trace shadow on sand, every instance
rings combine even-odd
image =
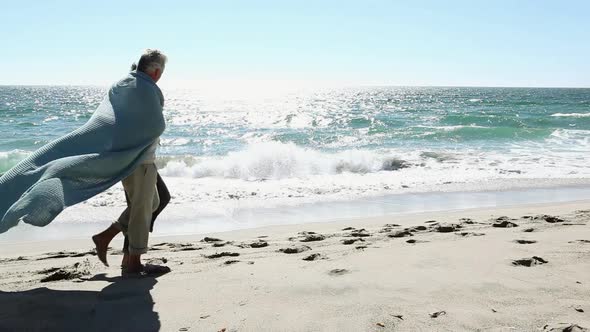
[[[157,331],[161,328],[158,313],[153,311],[154,303],[150,291],[157,282],[155,278],[125,279],[119,277],[115,278],[109,278],[104,274],[99,274],[86,281],[105,281],[111,283],[101,291],[63,290],[48,289],[44,287],[20,292],[0,292],[0,331],[98,331],[102,332],[111,331]]]

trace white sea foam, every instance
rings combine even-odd
[[[44,123],[54,121],[59,120],[59,117],[57,116],[51,116],[43,120]]]
[[[584,151],[588,152],[588,133],[560,129],[544,142],[512,144],[501,150],[464,149],[450,150],[385,149],[377,150],[347,150],[335,153],[303,148],[290,143],[253,143],[243,150],[218,157],[188,157],[170,160],[160,171],[165,176],[175,178],[191,184],[176,193],[178,200],[223,206],[222,204],[263,207],[284,204],[296,204],[359,198],[411,191],[424,192],[436,191],[510,188],[518,185],[526,187],[553,181],[575,182],[590,178],[590,173]],[[573,151],[566,146],[576,145],[578,150]],[[493,183],[503,183],[499,188]]]
[[[535,146],[522,145],[513,147],[504,153],[484,151],[392,151],[348,151],[341,153],[328,153],[291,146],[277,146],[262,145],[251,147],[235,155],[216,158],[186,158],[169,162],[161,170],[172,194],[174,203],[194,205],[199,215],[221,215],[231,217],[238,210],[300,205],[309,203],[353,200],[391,194],[490,190],[503,190],[583,183],[588,183],[590,172],[586,160],[580,159],[580,154],[560,152],[543,153]],[[109,193],[98,196],[87,203],[93,206],[123,206],[125,201],[118,186]],[[399,168],[400,156],[404,158],[409,167]],[[386,169],[388,159],[393,167]]]
[[[550,115],[553,117],[572,117],[577,118],[590,117],[590,113],[557,113]]]
[[[574,153],[583,152],[590,152],[590,130],[557,129],[551,133],[550,137],[545,140],[545,143],[549,143],[551,148],[557,152],[566,152],[566,151]]]
[[[481,126],[472,124],[470,125],[463,125],[443,126],[436,126],[418,125],[413,127],[418,128],[424,128],[431,129],[440,130],[448,132],[459,130],[465,128],[474,128],[485,129],[490,127]]]
[[[185,138],[177,138],[169,139],[163,138],[162,140],[161,138],[160,144],[163,146],[179,146],[186,145],[192,142],[190,141],[192,140]]]
[[[306,178],[317,175],[334,175],[344,173],[353,173],[364,174],[400,168],[404,165],[404,161],[394,154],[382,154],[377,151],[361,150],[349,150],[336,153],[323,153],[315,150],[299,147],[292,143],[266,142],[249,145],[247,149],[241,151],[229,153],[227,156],[214,158],[205,158],[190,167],[185,161],[170,161],[162,171],[165,175],[198,178],[215,177],[247,180],[249,181],[285,179],[290,178]]]
[[[6,172],[27,156],[28,156],[30,152],[19,150],[14,150],[5,152],[0,151],[0,173]]]

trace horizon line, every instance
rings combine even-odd
[[[345,84],[337,85],[325,85],[311,86],[317,88],[327,88],[334,87],[332,88],[375,87],[373,88],[382,87],[409,88],[518,88],[541,89],[590,89],[590,86],[528,86],[506,85],[409,85],[387,84]],[[89,87],[106,88],[112,84],[100,85],[102,84],[0,84],[0,87]],[[176,89],[177,88],[182,88],[179,86],[167,86],[167,84],[161,84],[159,87]],[[189,89],[192,87],[181,87],[185,89]],[[292,86],[295,88],[302,88],[299,86]],[[243,80],[246,82],[249,80]]]

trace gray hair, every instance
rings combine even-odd
[[[167,58],[163,53],[158,50],[154,49],[146,49],[142,55],[137,65],[137,70],[142,72],[149,73],[153,72],[156,69],[162,69],[166,66]]]

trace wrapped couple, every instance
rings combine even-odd
[[[167,272],[167,267],[141,264],[141,255],[147,252],[149,233],[152,229],[154,220],[170,200],[170,195],[155,166],[156,150],[165,127],[163,113],[164,97],[157,83],[163,75],[167,59],[159,50],[147,49],[129,74],[110,87],[106,96],[89,121],[78,129],[42,147],[0,177],[0,235],[21,222],[37,226],[47,226],[66,208],[84,201],[108,189],[119,182],[123,183],[128,205],[117,221],[102,232],[92,237],[96,247],[98,258],[107,266],[107,248],[112,239],[120,232],[125,233],[124,255],[122,263],[123,275],[142,275]]]

